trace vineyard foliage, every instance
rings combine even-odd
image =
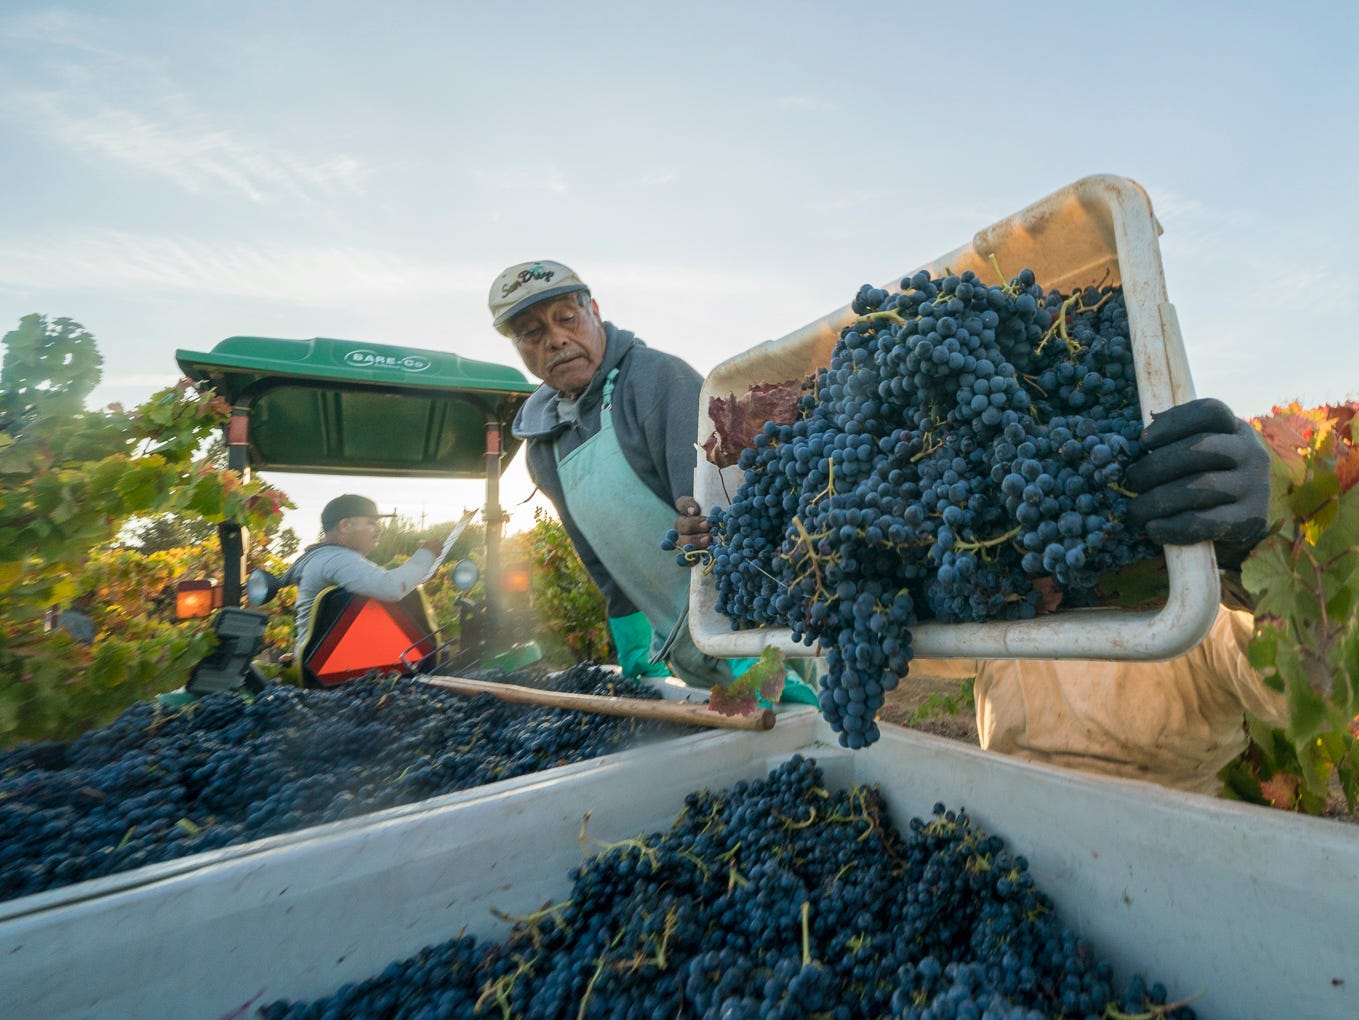
[[[1359,796],[1359,755],[1354,730],[1359,710],[1359,402],[1305,409],[1293,402],[1254,422],[1272,450],[1271,532],[1243,565],[1242,580],[1255,599],[1255,636],[1248,651],[1252,665],[1288,700],[1288,724],[1280,729],[1253,718],[1248,721],[1253,743],[1249,759],[1226,776],[1230,789],[1242,796],[1316,814],[1325,808],[1330,787],[1337,783],[1352,811]]]
[[[108,720],[133,702],[181,686],[214,642],[206,621],[175,622],[174,588],[181,579],[221,577],[222,561],[214,526],[230,518],[245,524],[252,536],[248,565],[281,574],[298,552],[296,535],[278,531],[287,497],[257,480],[247,481],[226,468],[220,435],[230,407],[213,393],[196,393],[187,382],[159,391],[130,412],[119,405],[88,411],[85,402],[101,378],[102,362],[95,337],[77,322],[32,314],[3,337],[4,356],[0,379],[0,747],[24,740],[69,739]],[[513,640],[537,640],[554,664],[607,660],[611,653],[602,597],[591,582],[560,523],[540,511],[530,531],[505,538],[501,562],[530,568],[528,592],[507,592],[505,628]],[[373,559],[388,566],[403,562],[425,538],[443,538],[451,524],[419,528],[402,521],[387,529]],[[271,603],[263,667],[270,676],[280,673],[270,662],[292,646],[294,589],[287,588]],[[445,569],[423,587],[445,638],[457,639],[460,597]],[[484,570],[485,528],[474,523],[450,552],[450,561],[469,556]],[[78,642],[60,623],[62,613],[88,615],[96,636],[92,642]],[[484,579],[466,595],[476,602],[484,596]]]
[[[538,636],[547,657],[567,661],[607,661],[612,653],[603,595],[593,583],[576,553],[562,524],[539,509],[535,511],[535,524],[527,534],[527,559],[531,566],[531,601],[539,622]]]
[[[89,564],[98,550],[113,548],[122,529],[134,519],[167,513],[214,522],[233,518],[260,535],[278,523],[286,497],[257,481],[249,482],[203,459],[198,453],[226,421],[230,408],[213,394],[196,394],[186,383],[161,390],[130,412],[118,404],[99,411],[85,411],[84,402],[100,379],[101,361],[94,337],[76,322],[33,314],[5,335],[0,382],[0,745],[23,739],[70,737],[109,718],[138,698],[182,684],[190,668],[211,648],[213,640],[204,625],[176,625],[138,609],[92,576]],[[54,611],[77,604],[95,617],[119,623],[89,645],[78,644],[54,621]],[[105,565],[112,583],[132,569],[116,557]]]

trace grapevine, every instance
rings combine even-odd
[[[1288,716],[1281,727],[1251,716],[1248,720],[1253,743],[1246,760],[1228,768],[1224,775],[1229,790],[1237,796],[1316,814],[1326,810],[1333,782],[1352,812],[1359,799],[1359,746],[1356,742],[1356,718],[1359,714],[1359,402],[1304,409],[1294,402],[1254,421],[1272,451],[1271,531],[1242,565],[1242,580],[1255,602],[1255,633],[1247,655],[1269,686],[1287,696]]]

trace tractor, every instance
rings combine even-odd
[[[235,336],[219,341],[210,352],[176,351],[180,370],[198,386],[210,386],[231,404],[231,416],[224,429],[229,467],[247,479],[253,470],[386,477],[485,480],[484,596],[476,602],[469,595],[481,573],[470,559],[454,565],[451,580],[460,593],[458,637],[448,641],[432,623],[420,588],[400,603],[380,603],[336,589],[319,598],[299,667],[306,686],[330,686],[376,670],[410,673],[441,665],[464,669],[492,666],[515,670],[541,657],[535,645],[513,641],[504,626],[505,580],[499,545],[506,516],[498,500],[502,468],[519,446],[507,427],[535,387],[517,369],[444,352],[328,338],[301,340]],[[221,585],[212,595],[217,646],[193,671],[185,692],[196,697],[216,690],[261,687],[263,680],[253,662],[263,647],[267,614],[241,604],[261,605],[273,597],[278,581],[263,571],[244,576],[250,535],[237,521],[227,520],[217,527],[224,560]]]

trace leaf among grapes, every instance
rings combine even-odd
[[[1063,599],[1063,592],[1060,586],[1051,577],[1040,576],[1031,579],[1032,587],[1039,592],[1041,599],[1037,608],[1038,614],[1044,615],[1057,611]]]
[[[766,648],[756,662],[726,687],[716,686],[711,689],[709,697],[709,707],[720,714],[746,716],[761,709],[760,699],[771,704],[777,702],[782,695],[786,674],[786,667],[782,653],[775,648]]]
[[[720,468],[735,465],[742,450],[754,445],[754,438],[770,420],[783,425],[796,421],[797,403],[801,395],[803,380],[790,380],[782,383],[760,383],[752,386],[748,392],[739,396],[733,394],[727,398],[711,397],[709,403],[709,415],[714,425],[714,432],[704,444],[708,459]]]
[[[710,692],[708,704],[710,709],[723,715],[732,716],[748,716],[759,710],[758,699],[752,691],[737,691],[727,687],[715,686]]]

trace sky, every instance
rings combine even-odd
[[[1359,179],[1359,15],[1351,2],[1068,4],[741,3],[329,2],[150,0],[59,5],[6,0],[0,17],[0,333],[30,313],[76,319],[96,336],[106,364],[90,405],[135,404],[178,379],[175,350],[207,351],[225,336],[334,337],[437,350],[518,365],[512,346],[492,330],[485,295],[504,266],[533,258],[566,262],[592,287],[604,317],[706,373],[729,357],[844,306],[863,282],[882,284],[961,246],[982,228],[1091,173],[1127,176],[1146,188],[1163,229],[1159,249],[1199,395],[1220,397],[1244,417],[1295,398],[1307,405],[1359,397]],[[363,491],[414,522],[452,520],[485,499],[480,483],[265,474],[299,505],[286,522],[310,542],[324,501],[344,491]],[[530,527],[536,500],[520,456],[501,482],[512,531]]]

